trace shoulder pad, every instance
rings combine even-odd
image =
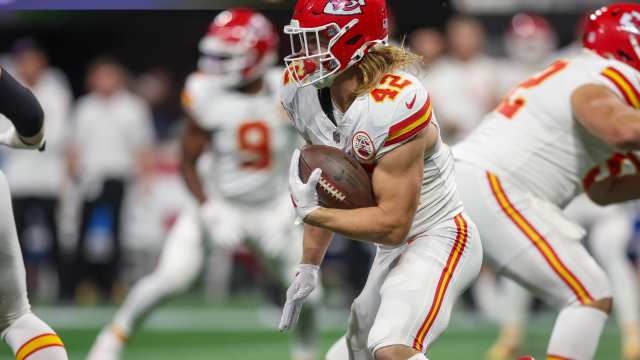
[[[380,84],[369,93],[370,113],[373,131],[378,134],[375,141],[376,155],[378,159],[396,147],[411,139],[429,124],[433,116],[431,101],[428,93],[417,78],[405,72],[397,72],[385,75],[381,80]]]

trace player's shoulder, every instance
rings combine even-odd
[[[409,72],[400,70],[388,73],[382,76],[376,87],[366,94],[369,112],[370,117],[376,127],[387,128],[416,120],[424,120],[422,118],[429,115],[431,111],[431,103],[429,94],[419,79]]]
[[[640,72],[632,67],[622,62],[615,59],[609,59],[593,54],[586,54],[581,57],[584,66],[588,68],[595,81],[609,87],[616,92],[630,105],[640,109]]]
[[[199,106],[199,104],[213,96],[222,94],[225,90],[220,81],[215,76],[198,71],[192,73],[187,77],[181,96],[181,101],[184,107],[189,110],[193,110]]]

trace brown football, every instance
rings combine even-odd
[[[299,164],[299,172],[301,180],[306,182],[312,171],[317,168],[322,169],[322,175],[317,187],[320,205],[329,208],[349,209],[374,206],[375,202],[372,190],[370,178],[365,170],[352,156],[341,150],[333,147],[322,145],[307,145],[302,148]]]

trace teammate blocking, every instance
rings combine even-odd
[[[17,360],[64,360],[68,359],[62,340],[58,336],[48,325],[32,313],[27,295],[25,270],[14,220],[8,183],[4,175],[0,171],[0,332],[1,337],[11,348]],[[42,108],[31,92],[20,84],[4,69],[0,69],[0,112],[14,124],[6,131],[0,134],[0,144],[13,148],[44,151],[45,146],[45,138],[43,122],[44,116]]]
[[[561,211],[576,195],[585,190],[594,201],[602,205],[640,198],[639,173],[610,172],[609,176],[601,177],[602,166],[612,157],[626,156],[627,151],[640,149],[640,4],[615,4],[598,10],[590,16],[583,42],[586,51],[575,59],[558,61],[542,72],[523,82],[505,98],[495,111],[489,115],[478,129],[453,149],[456,160],[456,177],[465,207],[478,226],[482,236],[486,256],[502,273],[541,295],[541,297],[560,310],[547,350],[549,359],[590,359],[594,357],[602,330],[611,308],[611,289],[606,275],[580,242],[584,234],[581,228],[567,219]]]
[[[350,153],[370,171],[377,206],[348,210],[320,208],[316,186],[322,175],[318,168],[312,173],[307,183],[301,181],[298,172],[299,151],[294,152],[290,167],[289,187],[299,218],[304,221],[304,252],[299,270],[289,289],[280,327],[285,331],[295,325],[299,308],[316,286],[318,272],[333,233],[378,245],[377,252],[364,289],[353,303],[346,337],[338,342],[326,357],[330,359],[426,359],[424,353],[446,328],[456,299],[478,274],[482,256],[480,241],[476,228],[463,212],[453,177],[453,159],[448,147],[441,141],[439,127],[432,108],[429,95],[416,78],[403,69],[415,63],[417,57],[403,49],[387,45],[387,14],[384,0],[351,1],[315,0],[299,0],[295,5],[293,17],[284,32],[291,36],[292,54],[284,59],[288,67],[283,80],[282,103],[299,132],[308,143],[332,146]]]

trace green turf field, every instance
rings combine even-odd
[[[185,313],[169,309],[157,314],[149,323],[149,327],[134,338],[124,356],[125,360],[274,360],[288,360],[288,341],[287,336],[270,329],[253,310],[247,309],[240,312],[236,309],[228,311],[218,308],[208,311],[201,308]],[[481,359],[484,351],[494,338],[496,329],[489,323],[473,320],[473,316],[456,314],[448,331],[433,347],[428,355],[430,359]],[[61,312],[55,309],[48,309],[39,313],[57,328],[66,344],[71,359],[83,359],[99,329],[98,324],[108,318],[112,310],[92,312],[89,308],[78,312],[68,309]],[[522,352],[532,354],[539,359],[544,359],[543,355],[549,330],[552,324],[552,316],[545,316],[541,319],[536,319],[530,329],[526,347]],[[619,359],[619,337],[614,325],[610,321],[599,349],[597,359]],[[325,325],[321,340],[322,349],[326,350],[343,332],[334,324]],[[10,352],[5,349],[0,353],[0,359],[11,359]],[[255,320],[255,327],[250,323]],[[194,329],[190,329],[189,321]]]

